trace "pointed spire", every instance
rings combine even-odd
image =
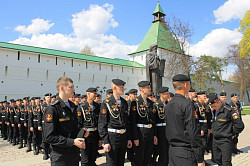
[[[157,5],[153,14],[154,15],[158,15],[158,13],[159,13],[165,16],[165,15],[159,3],[159,0],[157,4]]]

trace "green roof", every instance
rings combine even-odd
[[[160,13],[164,14],[165,15],[159,3],[160,2],[158,2],[155,10],[153,14]]]
[[[69,52],[57,50],[44,48],[30,46],[17,44],[2,42],[0,42],[0,48],[4,48],[18,50],[23,51],[36,53],[43,54],[51,55],[61,57],[76,59],[84,60],[102,63],[125,66],[139,68],[145,68],[145,66],[133,61],[126,60],[120,59],[115,58],[115,59],[108,58],[95,56],[91,55],[87,55],[78,53]]]
[[[136,51],[136,52],[129,54],[130,55],[141,52],[149,50],[151,44],[157,44],[159,48],[161,48],[175,52],[180,53],[181,50],[179,45],[168,28],[167,28],[166,24],[160,21],[156,21],[158,22],[154,22],[149,30],[143,40],[140,44]]]

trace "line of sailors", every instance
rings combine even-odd
[[[106,95],[107,98],[102,102],[101,95],[97,95],[97,88],[88,88],[85,95],[76,94],[70,99],[77,107],[78,126],[85,134],[88,130],[88,135],[79,133],[80,137],[85,137],[86,143],[86,149],[81,149],[81,165],[95,165],[98,147],[103,147],[106,153],[107,165],[124,165],[126,151],[132,166],[139,166],[156,165],[156,160],[158,157],[158,165],[169,165],[168,153],[169,145],[166,136],[165,108],[168,102],[173,98],[174,94],[169,92],[169,87],[161,87],[158,91],[158,98],[151,94],[151,85],[149,81],[142,81],[138,83],[140,93],[137,97],[138,89],[130,89],[124,100],[121,96],[124,92],[125,82],[119,79],[114,79],[112,82],[112,89],[107,90]],[[49,146],[46,142],[43,136],[44,113],[47,121],[51,119],[46,113],[46,109],[53,101],[51,94],[45,94],[45,101],[41,104],[40,98],[31,98],[30,103],[27,96],[21,100],[10,100],[10,105],[5,101],[1,103],[0,108],[1,137],[15,145],[19,143],[19,148],[28,147],[27,152],[31,151],[31,143],[33,143],[33,149],[35,156],[40,152],[41,146],[44,150],[44,159],[49,159]],[[201,126],[202,143],[205,149],[203,153],[212,149],[212,127],[215,115],[210,106],[206,104],[213,94],[206,95],[205,91],[196,93],[194,89],[191,89],[187,97],[194,103],[195,107],[194,113],[196,118]],[[225,99],[226,93],[222,92],[219,99],[228,110],[236,113],[233,118],[241,117],[241,108],[238,102],[236,93],[231,95],[231,103],[227,104]],[[233,153],[240,153],[241,151],[237,149],[238,133],[233,137]]]

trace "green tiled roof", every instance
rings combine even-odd
[[[64,57],[68,58],[84,60],[96,62],[111,64],[125,66],[139,68],[145,68],[145,66],[133,61],[126,60],[120,59],[115,58],[115,59],[108,58],[95,56],[91,55],[87,55],[78,53],[69,52],[57,50],[44,48],[30,46],[17,44],[2,42],[0,42],[0,48],[4,48],[18,50],[23,51],[36,53],[43,54],[51,55],[60,57]]]
[[[160,21],[156,21],[158,22],[154,22],[149,30],[143,40],[140,44],[136,51],[136,52],[129,54],[130,55],[140,52],[146,51],[149,50],[151,44],[157,44],[159,48],[161,48],[175,52],[180,53],[180,47],[178,43],[175,39],[172,34],[164,23]]]
[[[165,15],[159,3],[160,2],[158,2],[155,10],[153,14],[157,13],[161,13]]]

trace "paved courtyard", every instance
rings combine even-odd
[[[42,160],[42,156],[40,153],[38,156],[34,156],[32,152],[27,153],[25,152],[26,148],[21,149],[17,149],[17,146],[13,146],[9,144],[1,139],[0,140],[0,166],[18,166],[16,165],[25,166],[49,166],[50,164],[49,160],[47,161]],[[232,157],[232,162],[234,166],[249,166],[250,164],[250,115],[245,115],[244,114],[243,119],[245,125],[245,129],[244,130],[240,135],[239,139],[238,148],[245,152],[243,153]],[[106,160],[102,150],[98,151],[104,156],[98,158],[96,163],[101,166],[105,166],[105,160]],[[205,157],[206,161],[210,163],[210,164],[217,165],[212,163],[210,159],[212,155],[206,155]],[[125,166],[130,166],[130,163],[126,161]]]

